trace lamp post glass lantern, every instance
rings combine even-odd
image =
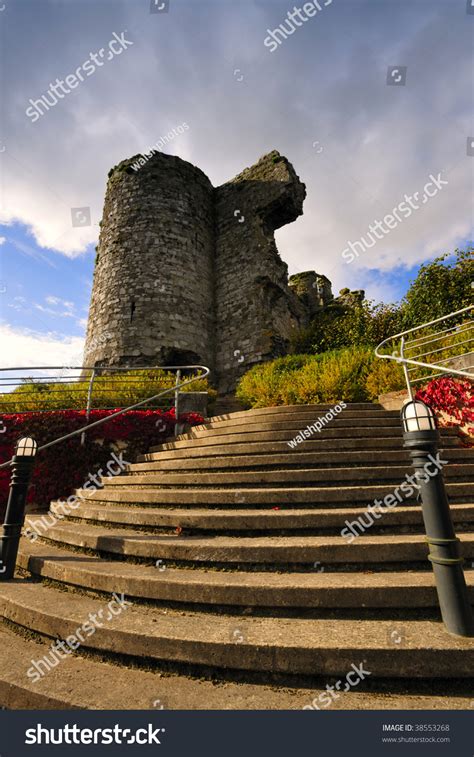
[[[410,453],[421,500],[423,518],[429,550],[428,558],[432,564],[442,619],[448,631],[461,636],[474,636],[474,618],[469,601],[462,565],[463,561],[460,550],[460,542],[455,533],[445,487],[442,469],[439,465],[438,449],[439,434],[434,413],[425,403],[415,400],[409,400],[402,409],[401,416],[403,427],[404,446]],[[431,468],[436,461],[434,474]]]
[[[11,465],[12,470],[10,488],[3,528],[3,533],[0,537],[0,580],[5,580],[13,577],[15,570],[18,548],[24,521],[26,501],[38,446],[35,440],[29,437],[24,437],[18,441]]]
[[[36,442],[33,438],[26,437],[19,440],[17,444],[16,451],[16,456],[27,457],[34,457],[36,454],[38,446]]]
[[[402,419],[404,432],[421,431],[436,431],[437,427],[434,413],[426,404],[420,401],[413,400],[405,404],[402,409]]]

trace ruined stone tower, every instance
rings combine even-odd
[[[138,163],[140,156],[122,162],[110,172],[97,255],[85,350],[85,364],[107,366],[201,363],[211,367],[214,381],[222,392],[232,391],[240,375],[254,364],[286,353],[292,330],[305,320],[305,308],[289,286],[287,265],[279,258],[273,231],[294,220],[302,213],[305,189],[288,160],[274,150],[225,185],[214,188],[202,171],[177,157],[158,153]]]

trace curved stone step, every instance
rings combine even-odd
[[[427,561],[428,548],[424,534],[371,535],[370,530],[350,543],[341,536],[259,536],[251,537],[213,536],[139,535],[135,530],[123,529],[116,533],[100,526],[62,523],[53,525],[41,535],[44,539],[66,545],[93,550],[100,553],[112,554],[152,561],[160,559],[180,562],[201,563],[261,565],[296,565],[333,564],[368,563],[372,564],[416,562]],[[474,533],[460,534],[462,554],[466,557],[474,558]],[[30,516],[27,523],[33,527],[37,516]]]
[[[169,567],[162,560],[155,568],[127,562],[107,561],[91,556],[72,558],[69,551],[44,544],[23,544],[19,556],[19,565],[34,576],[98,592],[113,593],[118,585],[128,597],[167,602],[206,605],[269,608],[406,608],[437,607],[437,597],[432,571],[367,572],[327,572],[319,566],[313,573],[226,572],[199,569],[189,570]],[[465,573],[474,605],[474,569]]]
[[[393,621],[302,619],[243,617],[176,611],[132,605],[114,617],[107,607],[106,599],[94,599],[23,581],[0,584],[0,614],[9,621],[54,639],[64,640],[76,633],[87,622],[97,628],[91,635],[82,634],[82,649],[93,649],[106,654],[122,655],[156,664],[169,661],[178,664],[298,676],[343,675],[360,664],[372,680],[379,677],[408,678],[468,678],[474,675],[474,640],[447,634],[440,622],[403,620],[395,625]],[[399,632],[400,644],[394,643],[394,633]],[[31,660],[25,660],[25,667],[30,668]],[[119,586],[115,589],[119,595],[123,592]]]
[[[314,413],[327,412],[343,400],[339,400],[331,404],[327,403],[283,405],[278,405],[259,407],[211,416],[209,420],[214,421],[232,419],[240,417],[263,416],[270,414],[291,414],[297,412],[307,412]],[[377,412],[398,412],[396,411],[386,411],[379,402],[350,402],[346,404],[345,411]]]
[[[286,420],[268,420],[249,423],[248,419],[237,419],[233,421],[224,421],[193,426],[189,432],[176,436],[177,440],[188,438],[201,438],[210,434],[221,434],[225,435],[237,433],[256,433],[266,431],[291,431],[294,435],[311,424],[317,423],[318,418],[313,415],[304,414],[303,416],[295,415]],[[380,416],[375,417],[367,416],[360,418],[353,419],[340,416],[329,421],[322,427],[321,431],[313,430],[316,435],[330,429],[345,429],[350,436],[353,429],[364,428],[392,428],[402,434],[400,418],[391,416]]]
[[[247,505],[272,505],[276,506],[298,504],[336,504],[362,501],[368,504],[377,499],[383,499],[387,496],[393,496],[394,487],[389,484],[373,485],[362,486],[302,487],[240,488],[223,488],[219,489],[197,488],[166,488],[133,488],[133,486],[110,486],[100,489],[76,490],[77,497],[87,501],[98,500],[104,502],[139,504],[184,506],[189,505],[218,505],[222,506]],[[472,501],[474,497],[474,483],[448,483],[446,487],[448,495],[454,500]],[[413,497],[409,501],[415,501]]]
[[[296,435],[296,431],[291,429],[276,431],[253,431],[250,427],[247,431],[223,434],[219,430],[211,431],[205,435],[196,438],[188,434],[175,441],[150,447],[151,452],[167,449],[181,449],[189,447],[245,443],[262,442],[291,441]],[[367,439],[371,442],[384,439],[390,440],[395,444],[403,442],[401,427],[397,426],[385,426],[377,428],[376,432],[370,427],[358,427],[353,429],[328,427],[312,437],[302,442],[297,446],[301,446],[311,443],[324,444],[327,449],[339,447],[339,440],[356,442],[360,449],[360,439]],[[444,429],[440,435],[442,445],[457,444],[459,440],[456,429]],[[247,451],[252,452],[251,448]]]
[[[258,454],[287,453],[298,455],[304,451],[320,453],[344,451],[373,451],[378,452],[382,450],[397,451],[403,451],[403,438],[367,438],[360,440],[355,439],[317,440],[309,439],[295,448],[291,448],[286,441],[275,441],[217,444],[202,444],[197,441],[194,447],[191,442],[188,446],[174,447],[172,442],[162,445],[162,449],[157,448],[153,451],[137,456],[137,462],[144,461],[184,458],[205,457],[211,455],[220,456],[244,454],[251,456]],[[459,448],[459,440],[455,437],[448,437],[440,441],[442,449]]]
[[[136,473],[111,477],[102,477],[101,482],[105,488],[143,486],[147,488],[181,486],[205,486],[228,487],[244,485],[259,486],[268,486],[273,484],[302,485],[306,483],[323,484],[327,486],[337,486],[341,483],[356,485],[361,482],[389,482],[396,487],[407,476],[413,475],[413,469],[408,466],[391,466],[344,468],[313,468],[293,470],[283,469],[275,471],[250,471],[209,473],[200,471],[193,473],[172,473],[166,472],[142,474]],[[445,478],[468,483],[474,481],[474,464],[452,465],[443,466]]]
[[[144,670],[95,660],[77,654],[68,656],[39,680],[27,677],[27,672],[34,661],[38,661],[51,653],[50,642],[28,640],[10,630],[0,628],[0,704],[7,709],[61,710],[162,710],[272,710],[301,709],[310,703],[313,696],[307,689],[221,681],[218,685],[213,681]],[[466,707],[466,700],[457,694],[447,698],[441,696],[441,690],[438,695],[420,694],[390,696],[383,693],[368,693],[366,697],[355,698],[350,691],[344,701],[352,703],[352,709],[386,708],[403,708],[413,705],[425,709],[449,708],[462,709]]]
[[[0,704],[7,709],[64,710],[287,710],[307,708],[325,689],[328,679],[315,680],[313,688],[281,687],[251,683],[206,680],[142,670],[122,665],[114,665],[78,655],[71,655],[36,683],[25,676],[25,661],[38,660],[50,652],[48,644],[24,639],[10,630],[0,630]],[[373,710],[465,710],[472,706],[472,695],[463,696],[458,687],[454,690],[447,679],[430,682],[430,688],[421,685],[408,691],[406,683],[397,686],[397,681],[392,682],[394,690],[404,689],[398,693],[389,694],[385,683],[378,689],[366,690],[362,684],[334,700],[330,709]]]
[[[199,456],[183,453],[183,451],[155,453],[140,456],[139,459],[150,458],[147,462],[139,462],[128,465],[127,469],[130,473],[167,470],[210,470],[234,468],[247,469],[255,468],[264,469],[272,467],[277,468],[310,467],[346,466],[355,467],[369,464],[376,468],[391,465],[410,464],[409,453],[402,449],[398,450],[387,449],[359,451],[355,450],[306,452],[299,449],[292,450],[287,447],[287,451],[245,454],[217,454],[217,447],[214,454],[199,451]],[[474,463],[474,448],[450,447],[440,450],[442,458],[457,464]]]
[[[177,526],[187,531],[199,530],[204,531],[273,531],[312,530],[322,531],[326,528],[343,528],[346,520],[352,521],[365,514],[366,508],[362,507],[321,509],[279,509],[261,510],[243,509],[219,510],[193,508],[183,509],[162,509],[112,506],[106,503],[96,503],[82,502],[78,508],[70,511],[70,515],[76,519],[106,524],[110,527],[123,526],[140,529],[169,529],[176,530]],[[423,523],[421,508],[417,506],[404,507],[400,505],[386,512],[380,522],[380,527],[387,528],[413,525],[421,527]],[[474,523],[474,504],[451,504],[452,517],[455,523]],[[52,502],[50,510],[62,520],[68,520],[60,503]],[[378,527],[376,521],[373,528]]]
[[[261,414],[255,414],[250,411],[242,411],[226,416],[214,416],[205,421],[205,423],[193,426],[193,429],[220,428],[237,425],[253,424],[278,422],[283,423],[292,423],[301,421],[304,425],[309,422],[314,423],[318,418],[323,417],[328,413],[328,408],[321,408],[317,410],[309,410],[303,405],[299,405],[296,411],[281,413],[277,407],[269,408],[272,412]],[[338,421],[342,419],[355,425],[360,422],[365,425],[368,418],[373,419],[376,425],[388,420],[394,420],[400,424],[400,412],[374,408],[367,410],[356,410],[346,409],[326,420],[329,422]]]
[[[51,650],[46,642],[28,640],[9,630],[4,629],[0,631],[0,703],[8,710],[22,709],[109,710],[285,710],[305,708],[326,688],[327,679],[315,680],[313,688],[278,687],[269,685],[205,680],[138,669],[123,665],[115,665],[79,655],[70,655],[40,680],[35,683],[25,675],[25,661],[39,660]],[[373,710],[436,710],[440,709],[463,710],[470,708],[472,695],[464,696],[452,687],[447,679],[430,682],[429,688],[420,683],[409,691],[404,681],[400,693],[388,694],[386,683],[382,684],[379,691],[375,689],[365,690],[363,684],[335,699],[330,709]],[[398,682],[394,680],[393,687],[396,692]]]

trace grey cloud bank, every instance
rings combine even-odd
[[[98,67],[102,67],[104,63],[105,48],[100,48],[97,53],[91,52],[88,59],[75,69],[75,73],[67,75],[64,80],[56,78],[54,84],[50,82],[48,91],[36,100],[30,99],[29,101],[31,105],[26,109],[25,113],[34,123],[52,107],[54,107],[59,101],[85,81],[84,76],[89,77],[95,73]],[[111,61],[115,56],[119,55],[130,46],[134,44],[132,40],[127,40],[125,37],[126,32],[121,32],[120,35],[114,32],[113,37],[107,44],[108,50],[106,61]]]
[[[399,266],[410,267],[460,243],[471,235],[472,158],[466,155],[466,139],[472,132],[469,99],[472,77],[472,15],[460,12],[451,0],[405,3],[333,2],[328,5],[319,0],[321,10],[304,22],[295,14],[293,27],[285,25],[287,37],[275,53],[261,43],[266,29],[274,31],[293,9],[288,3],[181,3],[179,15],[172,3],[167,14],[150,14],[146,3],[93,4],[44,2],[11,5],[4,45],[8,79],[2,136],[8,149],[1,156],[6,188],[0,219],[25,223],[39,244],[74,258],[96,243],[97,227],[71,228],[70,207],[90,206],[92,219],[101,217],[107,171],[121,160],[139,153],[184,120],[193,127],[163,147],[202,168],[216,186],[274,147],[287,155],[309,190],[303,217],[295,224],[277,232],[277,243],[291,273],[315,267],[338,284],[367,289],[369,296],[389,296],[390,292],[380,291],[371,270],[390,271]],[[341,254],[349,240],[359,240],[374,219],[383,219],[395,202],[437,170],[450,186],[348,266]],[[67,97],[60,86],[71,89],[61,72],[76,72],[79,64],[111,38],[111,29],[129,29],[126,38],[134,42],[133,55],[117,55],[112,66],[102,65],[100,75],[78,78],[74,97]],[[62,76],[56,89],[58,105],[40,105],[25,118],[25,108],[35,91],[55,103],[44,86]],[[406,86],[386,86],[387,69],[390,65],[408,66]],[[236,82],[235,69],[242,71],[243,82]],[[318,152],[312,147],[316,140],[324,149]]]

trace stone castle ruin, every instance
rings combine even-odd
[[[230,181],[215,188],[200,169],[177,157],[157,152],[139,167],[136,157],[124,161],[110,171],[97,254],[85,349],[87,366],[204,364],[211,367],[213,382],[223,394],[233,391],[239,377],[255,364],[286,354],[293,329],[307,324],[316,311],[333,300],[330,280],[313,272],[298,274],[288,281],[288,266],[280,259],[273,232],[302,214],[306,190],[287,159],[274,150]]]

